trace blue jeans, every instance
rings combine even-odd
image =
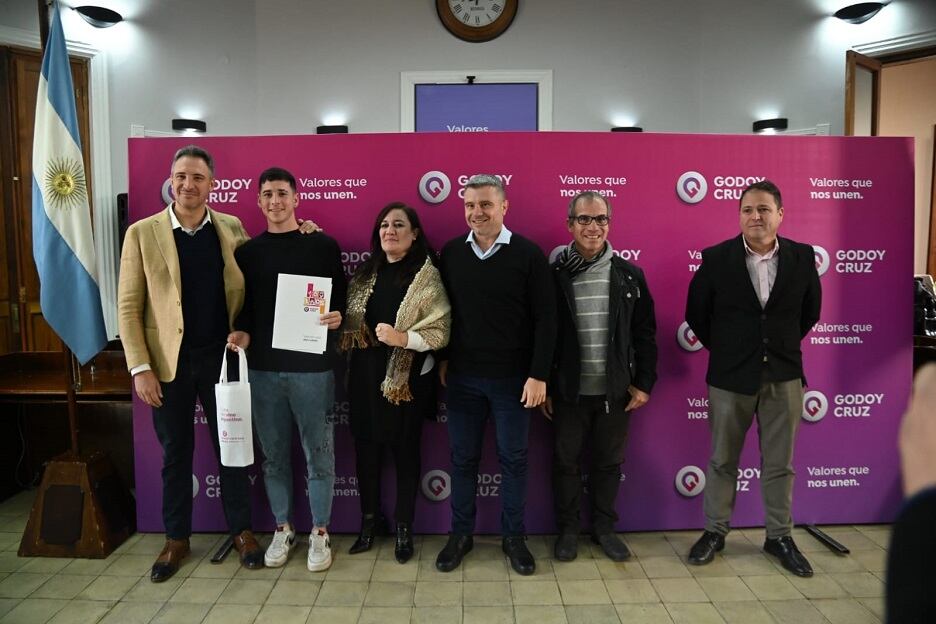
[[[332,372],[312,373],[277,372],[250,370],[249,379],[251,387],[253,424],[265,458],[263,465],[264,481],[270,506],[278,526],[292,521],[293,475],[291,462],[293,421],[297,426],[306,461],[308,497],[315,526],[327,526],[330,521],[335,474],[333,425],[326,416],[332,411],[334,400],[334,376]]]
[[[501,523],[503,536],[525,535],[524,514],[526,492],[529,421],[529,411],[522,406],[520,400],[526,379],[521,377],[493,379],[453,374],[447,375],[447,411],[453,473],[451,497],[452,513],[452,533],[460,535],[471,535],[474,530],[476,511],[476,493],[479,465],[486,422],[489,415],[494,421],[496,433],[496,447],[502,474],[501,492],[502,506]]]

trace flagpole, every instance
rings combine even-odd
[[[38,6],[39,23],[40,45],[41,49],[40,52],[44,54],[45,49],[48,38],[49,28],[49,7],[51,4],[51,0],[37,0]]]
[[[64,350],[67,390],[67,408],[71,442],[71,451],[76,460],[79,456],[78,432],[77,419],[76,372],[73,354],[70,348],[64,344]]]
[[[67,406],[71,444],[71,452],[77,458],[79,454],[77,419],[76,379],[73,354],[70,348],[63,342],[64,354],[64,366],[66,374],[66,386]],[[44,56],[49,34],[49,12],[52,0],[37,0],[41,53]]]

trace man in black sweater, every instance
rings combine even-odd
[[[246,288],[244,305],[228,341],[243,346],[249,345],[249,359],[253,422],[265,459],[263,467],[267,496],[277,524],[277,529],[265,554],[264,564],[269,567],[284,566],[295,540],[293,519],[292,430],[295,421],[307,464],[307,489],[314,525],[309,541],[307,569],[320,572],[330,567],[332,559],[327,528],[330,519],[334,478],[333,426],[328,417],[334,402],[335,337],[329,332],[325,354],[319,354],[273,348],[274,319],[279,274],[288,274],[331,279],[332,287],[329,311],[319,316],[315,310],[310,311],[308,322],[326,325],[330,331],[339,328],[346,299],[346,282],[337,243],[322,232],[306,235],[300,233],[295,213],[298,202],[295,178],[285,169],[271,168],[260,174],[258,203],[267,221],[267,231],[238,248],[234,256],[244,275]]]
[[[524,510],[526,493],[529,410],[544,403],[556,332],[555,306],[552,282],[545,256],[536,244],[511,232],[502,224],[509,205],[500,178],[477,174],[466,183],[464,196],[465,216],[471,233],[448,242],[441,252],[441,271],[452,306],[452,333],[447,353],[440,358],[440,379],[447,388],[448,427],[452,461],[452,531],[446,545],[438,555],[435,566],[444,573],[456,569],[473,545],[476,488],[485,426],[489,414],[495,425],[498,456],[502,473],[502,547],[515,571],[526,576],[534,573],[535,562],[525,544]]]

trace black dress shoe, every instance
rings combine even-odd
[[[620,562],[631,559],[631,553],[626,545],[618,536],[613,533],[606,533],[602,534],[593,534],[592,541],[600,546],[607,557],[613,561]]]
[[[702,565],[710,563],[714,558],[716,552],[723,551],[725,544],[725,536],[706,530],[699,539],[692,547],[688,557],[688,563],[695,565]]]
[[[535,561],[532,555],[526,546],[526,536],[508,536],[503,538],[502,545],[502,550],[509,557],[512,568],[519,574],[526,576],[534,574],[535,570]]]
[[[778,558],[783,567],[795,575],[808,578],[813,576],[813,571],[809,563],[799,550],[790,536],[785,536],[778,538],[769,538],[765,540],[764,547],[765,552]]]
[[[399,522],[396,528],[396,539],[394,552],[396,561],[401,564],[406,563],[412,556],[414,552],[414,547],[411,529],[411,524],[407,522]]]
[[[466,554],[472,550],[473,546],[473,540],[472,536],[450,534],[447,542],[445,546],[439,553],[436,560],[436,568],[442,572],[449,572],[457,568]]]
[[[373,546],[375,538],[376,520],[374,515],[366,515],[362,517],[361,530],[356,540],[349,549],[349,554],[356,554],[370,550]]]
[[[562,561],[571,561],[577,558],[577,542],[578,536],[573,533],[562,533],[557,537],[554,547],[554,555],[557,560]]]

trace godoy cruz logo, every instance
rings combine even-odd
[[[817,422],[823,419],[828,410],[828,399],[823,393],[817,390],[810,390],[804,394],[802,416],[803,419],[810,422]]]
[[[679,327],[677,331],[677,342],[682,349],[689,352],[694,352],[704,348],[701,342],[698,338],[692,331],[687,322],[684,321]]]
[[[192,477],[192,498],[194,499],[197,495],[199,491],[199,483],[197,477],[193,472]]]
[[[445,471],[436,469],[427,472],[423,477],[421,481],[421,488],[424,495],[429,501],[442,501],[449,497],[451,490],[451,479],[449,474]]]
[[[703,175],[695,171],[689,171],[682,174],[678,179],[676,185],[676,191],[678,196],[684,203],[693,204],[701,202],[707,194],[708,186],[707,181]]]
[[[693,497],[699,495],[704,489],[706,481],[704,472],[699,467],[692,465],[686,465],[677,472],[675,479],[675,487],[680,494],[686,497]]]
[[[450,180],[446,174],[437,170],[426,172],[419,181],[419,193],[423,200],[430,203],[437,204],[443,202],[448,196],[451,190],[451,184]]]
[[[167,178],[163,184],[161,188],[161,194],[163,203],[167,205],[172,203],[174,200],[174,192],[172,188],[172,178]]]
[[[830,266],[830,256],[828,252],[824,247],[817,245],[812,245],[814,252],[816,268],[820,277],[826,273]]]

